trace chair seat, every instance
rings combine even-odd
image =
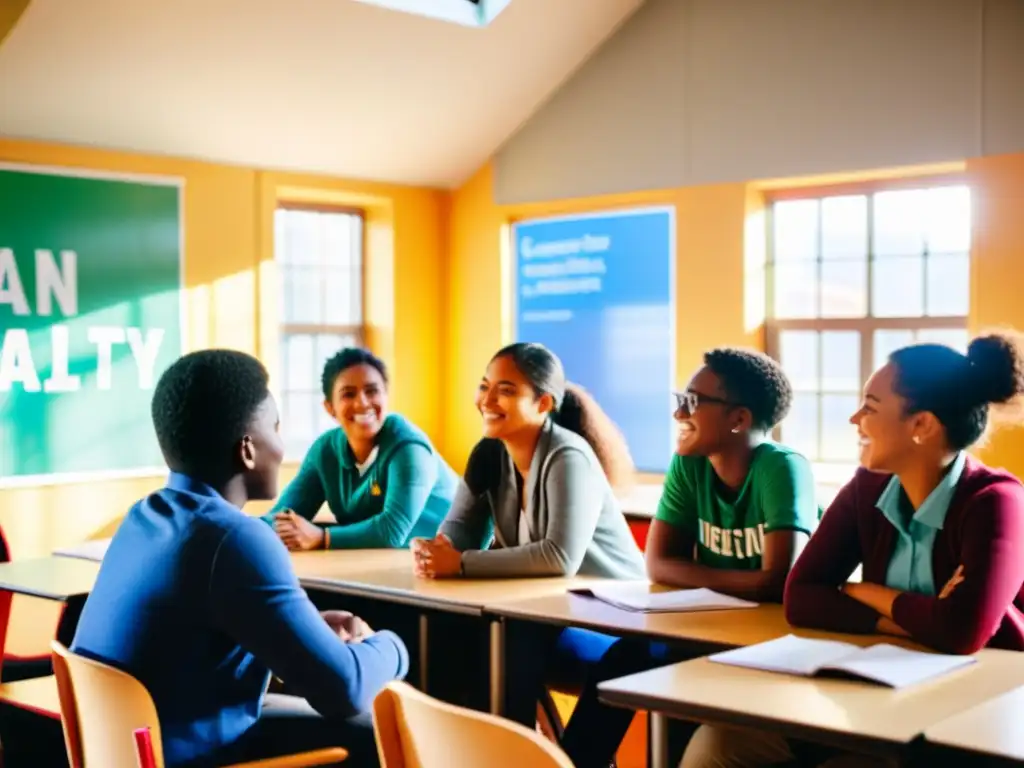
[[[47,676],[9,682],[0,684],[0,704],[6,704],[37,713],[37,714],[59,720],[61,716],[61,712],[56,679],[52,674]]]

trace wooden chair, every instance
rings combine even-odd
[[[406,682],[391,682],[374,700],[374,727],[382,768],[450,768],[454,766],[487,766],[491,768],[517,768],[524,765],[533,768],[572,768],[572,764],[561,750],[539,734],[509,720],[442,702],[418,691]]]
[[[164,766],[160,726],[155,706],[146,688],[133,676],[102,663],[75,654],[55,640],[52,645],[54,669],[60,702],[66,747],[71,768],[109,768],[113,766],[147,765],[143,760],[153,758],[149,764],[159,768]],[[343,748],[331,748],[234,765],[229,768],[298,768],[308,766],[321,766],[340,762],[348,756]],[[136,745],[135,731],[148,731],[153,755],[140,755]]]

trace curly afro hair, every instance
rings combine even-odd
[[[151,408],[152,419],[161,450],[170,469],[203,480],[221,480],[231,475],[235,465],[235,448],[244,436],[257,410],[270,395],[268,386],[269,376],[264,366],[254,357],[234,350],[210,349],[186,354],[175,362],[163,373],[154,391]]]
[[[784,419],[790,410],[793,396],[791,384],[779,364],[769,356],[757,350],[735,348],[720,348],[707,352],[704,356],[704,363],[720,380],[728,399],[748,409],[752,416],[752,426],[758,430],[769,432]]]
[[[321,379],[322,390],[325,398],[328,402],[332,399],[334,386],[340,374],[346,370],[355,366],[364,364],[375,368],[380,374],[386,387],[389,382],[386,365],[381,359],[365,349],[354,347],[345,347],[326,361],[323,368]]]

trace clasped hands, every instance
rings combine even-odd
[[[287,548],[291,551],[304,551],[324,548],[325,529],[307,520],[288,508],[278,513],[274,517],[273,528]]]
[[[321,611],[321,615],[327,624],[338,636],[342,641],[350,643],[358,643],[372,636],[375,632],[364,620],[348,611],[336,610]]]
[[[419,538],[413,539],[410,546],[414,557],[414,570],[417,577],[434,579],[455,577],[462,573],[462,554],[447,536],[439,533],[433,539]]]

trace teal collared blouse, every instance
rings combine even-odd
[[[894,475],[876,502],[876,506],[897,531],[896,543],[886,572],[886,586],[902,591],[908,591],[931,596],[936,594],[932,566],[932,551],[937,532],[942,529],[949,506],[965,465],[965,454],[960,451],[947,473],[915,512],[905,494],[898,478]]]

